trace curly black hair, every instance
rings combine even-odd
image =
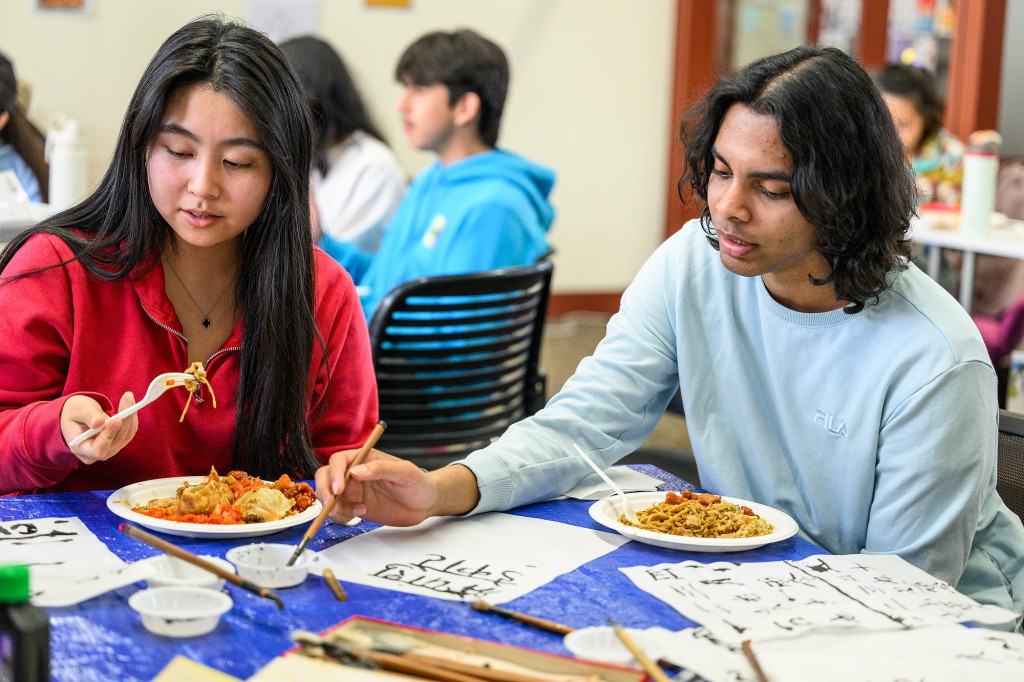
[[[910,256],[909,225],[915,210],[917,194],[912,172],[887,107],[870,76],[856,61],[838,49],[805,46],[757,60],[719,82],[684,115],[679,134],[685,149],[685,165],[677,189],[682,200],[687,184],[701,201],[700,222],[713,248],[719,248],[707,201],[708,180],[715,163],[711,152],[726,112],[737,103],[776,120],[782,142],[793,159],[792,191],[795,203],[802,216],[816,228],[818,250],[830,265],[830,273],[822,278],[808,277],[815,285],[833,284],[838,301],[850,301],[844,310],[849,313],[860,312],[868,301],[877,299],[888,288],[890,272],[905,269]]]

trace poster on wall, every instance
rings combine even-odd
[[[69,13],[87,14],[91,14],[93,9],[94,0],[36,0],[36,9],[39,11],[57,11]]]

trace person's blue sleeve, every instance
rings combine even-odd
[[[357,286],[365,274],[374,255],[361,250],[351,242],[339,240],[325,233],[321,238],[320,246],[328,255],[341,264],[350,275]]]
[[[964,571],[987,496],[987,488],[996,466],[997,406],[991,367],[979,361],[960,362],[908,398],[883,425],[879,434],[875,489],[865,534],[865,553],[897,554],[927,572],[956,586]]]

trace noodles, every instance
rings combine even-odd
[[[201,362],[194,362],[190,366],[184,373],[192,375],[195,379],[186,379],[184,385],[189,392],[189,397],[187,400],[179,421],[183,421],[195,392],[198,388],[200,384],[204,385],[209,389],[214,409],[216,406],[216,399],[211,385],[207,379],[205,370]]]
[[[723,501],[721,496],[684,491],[679,493],[668,492],[665,501],[637,512],[639,524],[630,523],[622,514],[618,519],[619,523],[647,530],[681,536],[708,538],[741,538],[767,535],[774,532],[774,527],[755,514],[750,508]]]

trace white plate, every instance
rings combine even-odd
[[[116,515],[140,526],[168,534],[189,537],[204,537],[222,539],[253,537],[271,534],[297,525],[308,524],[316,518],[321,507],[319,500],[302,512],[277,521],[242,524],[221,525],[181,522],[155,518],[133,511],[133,507],[143,505],[154,499],[174,497],[178,488],[184,483],[194,485],[204,481],[204,476],[174,477],[140,482],[126,486],[112,493],[107,499],[107,507]]]
[[[700,552],[730,552],[746,550],[787,539],[799,531],[796,522],[784,512],[757,503],[736,498],[722,497],[723,501],[749,507],[759,516],[774,526],[774,532],[767,535],[745,538],[702,538],[674,535],[636,528],[618,522],[619,508],[617,494],[594,503],[589,510],[590,516],[600,524],[625,536],[641,542],[666,548]],[[624,495],[636,512],[664,501],[667,492],[638,492]]]

